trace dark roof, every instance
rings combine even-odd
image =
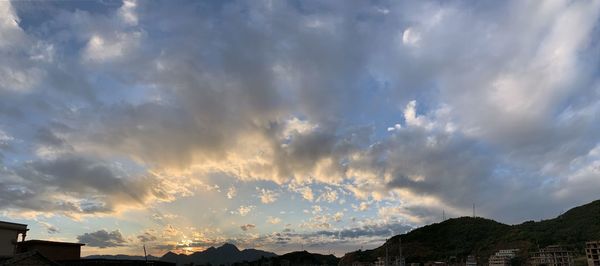
[[[41,240],[26,240],[28,241],[18,242],[18,245],[54,245],[73,246],[82,246],[86,245],[82,243],[62,242],[53,241]]]
[[[60,263],[64,266],[83,266],[90,265],[94,266],[101,265],[129,266],[145,266],[149,265],[160,266],[174,266],[177,264],[175,263],[157,260],[140,260],[118,259],[106,259],[97,258],[93,259],[68,260],[61,260]]]
[[[0,228],[3,228],[17,230],[23,230],[28,231],[27,226],[26,224],[14,223],[12,222],[0,221]]]
[[[47,258],[37,251],[33,250],[35,251],[31,251],[17,254],[14,256],[6,260],[2,261],[0,261],[0,265],[13,265],[18,262],[28,259],[33,258],[37,258],[38,262],[42,262],[45,264],[39,264],[42,265],[58,266],[61,265]]]

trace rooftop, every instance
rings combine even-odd
[[[20,242],[19,241],[19,245],[54,245],[73,246],[82,246],[86,245],[82,243],[62,242],[55,241],[39,240],[26,240],[28,241]]]
[[[15,230],[24,231],[28,231],[27,226],[26,224],[14,223],[12,222],[0,221],[0,228],[5,229]]]

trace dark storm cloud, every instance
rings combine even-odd
[[[116,230],[111,232],[104,230],[100,230],[98,231],[89,233],[85,233],[82,235],[77,236],[78,241],[87,245],[87,246],[94,247],[104,248],[111,247],[123,246],[127,242],[122,235],[120,231]]]

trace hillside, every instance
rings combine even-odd
[[[214,265],[222,265],[232,264],[236,262],[249,261],[272,257],[277,255],[274,253],[253,249],[240,250],[234,245],[227,243],[217,248],[211,247],[203,251],[194,253],[189,255],[181,254],[176,254],[172,252],[168,252],[159,259],[163,261],[178,263],[176,264],[179,265],[194,263],[194,265],[205,265],[209,264]]]
[[[529,251],[538,247],[542,247],[553,244],[560,244],[579,253],[583,252],[584,241],[600,239],[600,200],[582,206],[574,208],[556,218],[537,222],[531,221],[516,225],[506,225],[492,220],[481,218],[464,217],[452,219],[422,227],[402,235],[396,236],[388,240],[385,245],[375,249],[348,253],[340,260],[340,265],[350,265],[355,261],[374,261],[378,257],[385,255],[386,244],[391,257],[397,255],[399,238],[402,239],[403,254],[407,257],[407,262],[422,262],[436,260],[446,260],[452,256],[456,256],[457,260],[461,262],[467,255],[475,254],[480,262],[485,262],[489,256],[499,249],[512,248],[518,248],[522,250],[522,255],[526,256]]]
[[[252,266],[269,265],[275,266],[284,265],[294,266],[295,265],[326,265],[333,266],[338,265],[339,259],[333,255],[325,255],[313,253],[310,253],[306,251],[296,251],[279,256],[268,258],[262,258],[262,259],[250,262],[240,263],[234,264],[234,266],[248,265]]]

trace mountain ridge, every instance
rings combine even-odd
[[[488,257],[499,249],[519,248],[522,256],[527,256],[529,251],[536,248],[556,244],[562,245],[570,249],[581,252],[585,241],[600,240],[600,199],[573,208],[555,218],[538,221],[527,221],[520,224],[508,225],[489,219],[478,217],[462,217],[450,219],[418,228],[404,234],[394,236],[383,245],[376,249],[346,253],[340,260],[340,266],[350,265],[355,261],[372,261],[385,254],[386,245],[391,256],[395,256],[398,252],[398,242],[401,237],[403,254],[407,258],[407,262],[422,262],[436,260],[444,260],[450,257],[462,259],[471,254],[475,255],[479,261],[487,261]]]
[[[200,264],[213,264],[211,265],[231,264],[244,261],[250,261],[277,256],[275,253],[254,249],[249,249],[239,250],[234,244],[226,243],[221,246],[216,248],[215,247],[211,247],[203,251],[195,252],[189,255],[183,254],[177,254],[170,251],[164,254],[160,259],[162,261],[173,262],[177,264],[177,265],[193,263],[197,265]]]

